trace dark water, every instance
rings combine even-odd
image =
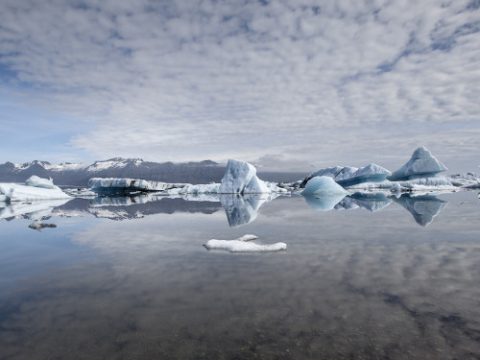
[[[179,199],[165,199],[150,202],[136,199],[75,200],[56,208],[33,211],[0,222],[0,359],[395,359],[480,359],[480,201],[474,191],[433,197],[391,199],[385,198],[346,198],[331,211],[322,211],[336,203],[300,198],[281,198],[263,204],[255,199],[189,202]],[[202,246],[209,238],[230,239],[254,233],[265,243],[281,241],[289,244],[286,252],[249,254],[208,251]],[[40,230],[30,229],[33,219],[58,226]]]

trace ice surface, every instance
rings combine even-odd
[[[208,241],[204,246],[209,250],[223,250],[231,252],[273,252],[285,250],[287,249],[287,244],[282,242],[271,244],[259,244],[252,241],[258,238],[257,236],[253,235],[245,235],[241,237],[234,240],[222,240],[212,239]]]
[[[309,175],[303,182],[303,186],[312,178],[316,176],[326,176],[334,179],[339,184],[342,186],[349,186],[365,182],[377,182],[385,180],[385,178],[391,174],[390,171],[376,164],[372,163],[360,168],[345,166],[338,166],[321,169]]]
[[[345,195],[349,193],[341,186],[334,181],[331,177],[325,176],[315,176],[308,181],[305,186],[304,190],[302,191],[302,195],[337,195],[335,194]]]
[[[272,190],[261,180],[256,175],[256,171],[255,167],[247,162],[229,159],[228,161],[225,173],[221,181],[219,192],[225,194],[253,194],[270,193]]]
[[[57,189],[58,187],[54,185],[52,179],[47,179],[41,178],[35,175],[33,175],[25,181],[25,185],[32,186],[41,188],[52,189]]]
[[[387,178],[394,181],[401,180],[407,180],[412,178],[419,177],[432,176],[443,171],[447,170],[447,167],[434,157],[428,149],[424,147],[418,147],[414,152],[411,157],[409,161]]]
[[[33,186],[23,185],[15,183],[0,183],[0,193],[7,202],[27,201],[44,200],[67,199],[71,197],[65,193],[59,188],[55,186],[52,188],[45,188]]]

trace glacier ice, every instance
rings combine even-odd
[[[41,178],[35,175],[33,175],[24,182],[28,186],[32,186],[42,188],[51,189],[55,189],[58,187],[53,184],[52,178],[48,179]]]
[[[254,194],[269,193],[271,191],[265,183],[256,176],[256,170],[254,166],[247,162],[230,159],[228,161],[225,173],[221,181],[219,192],[225,194]]]
[[[287,249],[287,244],[282,242],[278,242],[273,244],[259,244],[252,241],[258,238],[257,236],[253,235],[245,235],[233,240],[222,240],[212,239],[208,241],[204,246],[209,250],[223,250],[231,252],[273,252],[285,250]]]
[[[308,181],[305,186],[301,194],[304,195],[334,195],[336,194],[345,195],[349,193],[341,186],[334,181],[331,177],[325,176],[315,176]]]
[[[311,178],[318,176],[326,176],[332,178],[340,185],[344,187],[366,182],[380,182],[385,180],[391,173],[390,171],[376,164],[372,163],[359,168],[347,166],[339,166],[324,168],[317,171],[305,178],[301,186],[302,188]]]
[[[23,185],[15,183],[0,183],[0,194],[4,200],[4,201],[9,202],[27,201],[46,200],[67,199],[72,198],[62,191],[59,187],[55,186],[52,188],[46,188],[34,186]]]
[[[409,161],[400,168],[391,174],[388,179],[393,181],[404,180],[408,180],[417,177],[426,177],[435,175],[448,169],[447,167],[434,157],[426,147],[418,147],[413,153]]]

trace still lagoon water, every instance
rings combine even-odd
[[[387,198],[347,198],[332,209],[333,203],[300,197],[284,197],[263,203],[257,199],[223,199],[217,202],[162,198],[152,201],[124,198],[97,200],[78,199],[46,209],[0,209],[0,325],[0,359],[365,359],[480,359],[480,202],[476,191],[434,196]],[[260,243],[286,242],[287,251],[267,253],[235,253],[207,250],[203,246],[208,239],[233,239],[246,234],[258,234]],[[51,225],[40,229],[39,223]]]

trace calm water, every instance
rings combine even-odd
[[[0,359],[396,359],[480,359],[480,202],[475,191],[432,197],[389,199],[384,197],[345,199],[334,210],[326,211],[337,202],[302,198],[280,198],[263,203],[257,199],[224,198],[223,202],[133,199],[74,200],[53,209],[0,208],[0,237]],[[284,242],[289,246],[286,252],[249,254],[208,251],[202,246],[209,238],[230,239],[254,233],[265,243]],[[34,219],[58,226],[39,231],[28,227]]]

